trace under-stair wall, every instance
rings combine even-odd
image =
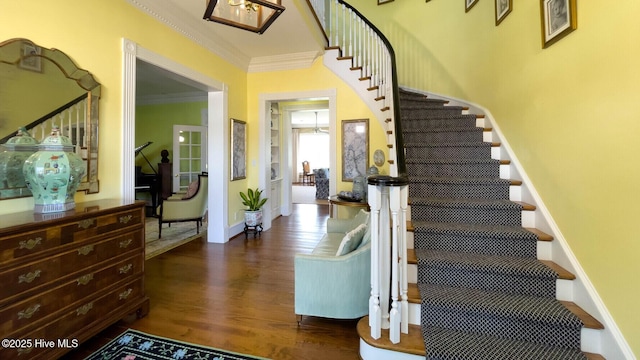
[[[556,299],[574,302],[604,325],[604,330],[595,330],[585,329],[582,333],[582,344],[583,351],[601,354],[607,359],[636,359],[588,277],[580,265],[523,168],[516,157],[490,111],[479,105],[459,99],[428,92],[404,88],[409,91],[423,94],[432,99],[440,99],[448,101],[448,106],[460,106],[468,109],[468,113],[479,115],[477,126],[492,129],[483,135],[484,141],[500,143],[500,146],[492,149],[492,159],[509,160],[509,164],[500,166],[500,177],[522,181],[521,186],[511,186],[510,191],[510,200],[524,202],[535,205],[535,210],[523,215],[523,226],[537,229],[551,235],[555,240],[546,242],[538,241],[538,260],[550,260],[571,272],[576,276],[576,280],[557,280]],[[419,311],[414,306],[410,311],[412,324],[419,315]],[[415,267],[409,271],[410,276],[409,281],[414,283],[417,277]],[[412,235],[409,235],[409,243],[412,248]]]

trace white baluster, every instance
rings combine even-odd
[[[389,187],[381,187],[381,203],[379,228],[380,238],[380,260],[381,272],[380,304],[382,312],[382,329],[389,329],[389,309],[390,291],[389,287],[391,274],[391,266],[390,262],[391,250],[390,225],[389,221],[390,217],[389,208]]]
[[[399,309],[398,299],[399,297],[399,274],[400,258],[404,257],[399,251],[399,224],[400,198],[400,187],[390,187],[389,192],[390,201],[389,202],[391,214],[391,239],[392,241],[390,261],[391,273],[391,297],[392,301],[390,315],[390,327],[389,336],[392,343],[397,344],[400,340],[401,309]]]
[[[381,336],[382,320],[382,311],[380,305],[380,290],[381,278],[380,274],[381,268],[380,259],[380,222],[381,194],[379,188],[374,185],[368,185],[368,201],[370,208],[371,244],[371,294],[369,304],[369,323],[371,330],[371,337],[378,340]]]
[[[404,186],[400,187],[400,203],[399,232],[400,245],[399,249],[401,257],[400,267],[401,273],[400,286],[401,284],[401,329],[402,333],[408,334],[409,328],[408,284],[407,239],[407,228],[406,224],[407,220],[408,196],[408,186]]]

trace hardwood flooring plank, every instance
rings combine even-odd
[[[245,239],[243,233],[224,244],[211,244],[197,239],[148,260],[145,264],[145,282],[147,294],[150,298],[150,312],[145,318],[119,322],[63,358],[69,360],[80,359],[89,354],[129,327],[148,333],[193,343],[274,359],[320,359],[345,360],[358,359],[359,337],[356,330],[357,320],[341,320],[305,317],[299,327],[294,312],[294,254],[299,253],[310,253],[324,233],[328,214],[328,205],[295,204],[292,216],[275,218],[271,230],[262,232],[261,237]]]

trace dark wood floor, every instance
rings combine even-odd
[[[276,219],[270,230],[263,232],[260,238],[245,240],[244,235],[237,236],[226,244],[212,244],[197,240],[146,261],[146,291],[150,299],[150,312],[145,318],[119,322],[63,358],[65,359],[82,359],[127,328],[188,342],[274,359],[358,359],[359,338],[356,332],[356,320],[338,320],[304,317],[300,327],[294,312],[294,275],[293,262],[295,253],[309,253],[323,235],[329,207],[325,205],[295,204],[293,215]]]

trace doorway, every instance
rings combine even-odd
[[[328,102],[321,100],[306,104],[310,109],[291,111],[292,137],[292,179],[292,202],[299,204],[326,204],[328,195],[328,175],[330,171],[330,146]]]
[[[261,133],[260,142],[260,157],[259,186],[269,192],[266,197],[272,196],[273,190],[271,186],[271,107],[273,103],[286,104],[281,108],[282,114],[282,133],[281,162],[283,171],[279,190],[278,199],[280,203],[280,211],[283,216],[291,215],[293,204],[292,187],[294,182],[297,182],[297,170],[294,170],[294,162],[292,146],[292,134],[291,113],[295,111],[310,110],[309,106],[305,106],[305,102],[324,100],[327,105],[329,144],[329,169],[335,169],[337,165],[336,152],[336,104],[337,94],[336,89],[319,90],[289,93],[265,94],[259,95],[259,107],[264,110],[259,112]],[[271,227],[272,211],[269,207],[265,211],[265,215],[263,219],[263,225],[266,230]],[[334,173],[330,173],[329,182],[329,191],[333,192],[336,188],[336,178]],[[301,167],[301,161],[295,161],[296,166]]]
[[[138,59],[161,69],[167,79],[171,79],[198,90],[207,103],[208,138],[210,143],[216,145],[207,147],[207,166],[210,170],[209,187],[221,190],[209,192],[208,197],[209,210],[208,215],[207,238],[209,242],[223,243],[229,241],[228,211],[228,172],[224,170],[228,168],[227,152],[229,141],[225,135],[229,126],[226,120],[227,106],[227,88],[225,84],[193,70],[160,55],[150,51],[130,40],[123,38],[123,62],[124,66],[123,81],[123,160],[121,197],[127,201],[132,201],[135,197],[134,191],[135,183],[135,162],[134,157],[136,90],[136,73]]]

